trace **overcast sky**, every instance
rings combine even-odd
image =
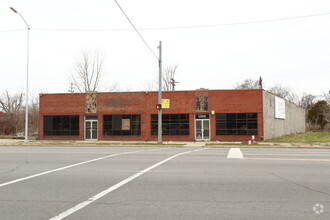
[[[221,89],[231,89],[236,82],[249,78],[257,80],[261,75],[266,89],[278,83],[290,87],[300,95],[305,92],[319,95],[330,90],[330,0],[324,0],[165,0],[117,0],[156,54],[159,41],[163,41],[163,65],[179,65],[177,72],[178,90],[193,90],[198,88]],[[116,4],[114,0],[0,0],[0,94],[7,90],[11,92],[25,91],[26,75],[26,32],[25,25],[19,15],[12,12],[8,7],[13,7],[22,14],[30,26],[30,93],[35,96],[39,93],[60,93],[69,91],[70,75],[73,70],[75,58],[84,50],[93,51],[100,48],[105,54],[105,74],[102,85],[106,88],[116,83],[123,89],[134,91],[147,89],[147,85],[158,78],[158,61],[134,31]],[[297,17],[306,16],[298,19],[286,19],[270,22],[269,20]],[[186,27],[182,28],[162,29],[169,27]],[[269,21],[254,23],[252,21]],[[142,30],[149,28],[153,30]]]

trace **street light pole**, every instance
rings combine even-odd
[[[26,100],[25,105],[26,103],[25,116],[25,143],[29,142],[28,141],[28,106],[28,100],[29,88],[28,90],[29,82],[29,35],[30,27],[26,21],[20,13],[13,8],[11,6],[10,8],[13,12],[19,14],[22,19],[26,25],[27,29],[27,64],[26,68],[27,73],[26,78]]]
[[[158,144],[161,144],[162,142],[162,105],[161,107],[162,101],[162,41],[160,41],[159,44],[159,59],[158,57],[159,65],[159,83],[158,100],[158,105],[160,105],[160,107],[158,110]]]

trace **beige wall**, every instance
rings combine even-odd
[[[305,133],[305,109],[297,106],[289,101],[285,100],[285,119],[279,119],[275,118],[275,95],[266,91],[263,91],[263,105],[264,127],[264,139],[266,140],[285,135],[299,133]]]

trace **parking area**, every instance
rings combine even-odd
[[[230,148],[166,147],[54,147],[0,147],[0,207],[1,219],[152,219],[330,219],[330,149],[264,149],[244,148],[240,149],[244,158],[236,159],[227,159]]]

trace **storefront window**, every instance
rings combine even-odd
[[[44,136],[79,136],[79,116],[77,115],[68,115],[56,116],[50,115],[52,116],[44,116]]]
[[[165,136],[189,136],[189,114],[163,114],[162,117],[162,135]],[[155,114],[151,116],[151,135],[158,135],[158,116],[159,115]]]
[[[258,124],[257,113],[228,113],[224,114],[216,114],[216,135],[220,136],[231,135],[237,136],[244,135],[258,135]]]
[[[103,118],[103,135],[106,136],[136,136],[141,135],[141,116],[139,115],[104,115]]]

